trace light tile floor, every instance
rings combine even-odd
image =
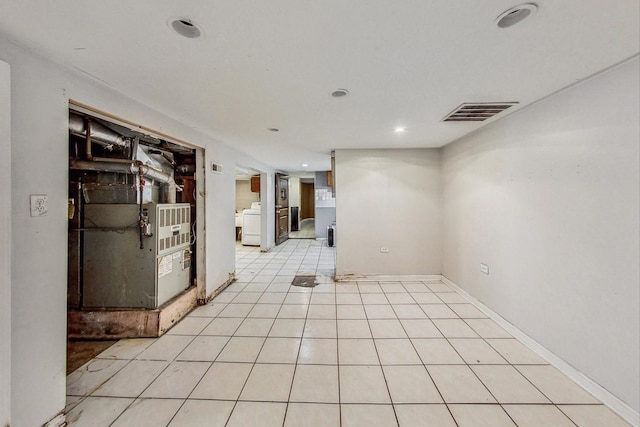
[[[307,218],[300,221],[299,230],[297,231],[293,231],[289,233],[289,237],[295,239],[315,239],[315,222],[314,218]]]
[[[122,340],[67,377],[67,419],[70,426],[344,426],[474,426],[555,426],[627,426],[623,420],[514,338],[448,286],[438,282],[368,282],[334,283],[335,250],[313,240],[290,240],[266,254],[256,248],[237,246],[237,281],[207,305],[198,308],[160,339]],[[296,273],[317,275],[319,284],[312,289],[289,286]]]

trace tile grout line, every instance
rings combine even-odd
[[[275,325],[277,317],[281,310],[284,305],[284,299],[282,304],[280,304],[280,308],[277,313],[271,326],[265,336],[261,347],[259,351],[257,352],[255,361],[252,364],[251,370],[249,372],[245,380],[232,409],[225,425],[226,427],[231,419],[239,401],[240,401],[240,397],[245,388],[254,369],[260,354],[264,348],[264,346],[272,330]],[[288,401],[285,410],[285,416],[283,419],[283,426],[286,417],[286,413],[288,408]],[[269,283],[272,284],[275,278]],[[286,294],[289,295],[289,289]],[[291,386],[292,388],[293,382],[293,377]],[[285,298],[286,301],[286,295]]]
[[[376,342],[373,336],[373,330],[372,332],[369,316],[365,308],[365,315],[368,328],[370,333],[372,337],[373,344],[375,349],[383,379],[385,383],[386,390],[389,397],[389,403],[393,412],[397,425],[399,425],[399,422],[397,414],[396,409],[393,403],[393,399],[391,395],[390,388],[384,370]],[[360,286],[358,283],[358,290],[360,293]],[[359,293],[361,299],[362,301],[362,295],[363,294]],[[375,282],[379,287],[379,282]],[[364,300],[363,303],[364,306]]]
[[[242,321],[235,329],[227,342],[220,351],[205,373],[194,387],[185,401],[186,402],[193,393],[202,380],[213,366],[217,359],[227,346],[231,340],[235,335],[244,322],[248,317],[252,310],[256,307],[257,303],[254,303],[252,308],[246,314]],[[263,348],[269,333],[273,327],[275,323],[275,318],[270,328],[265,337],[261,347],[256,356],[256,361],[252,362],[252,367],[247,376],[230,412],[225,423],[227,425],[236,407],[242,393],[251,374],[256,363],[258,357]],[[250,281],[242,288],[238,294],[242,293],[246,288],[255,278],[255,277]],[[224,309],[214,318],[223,318],[218,316],[224,311]],[[268,287],[261,293],[261,297],[263,295]],[[227,305],[232,303],[232,299]],[[179,412],[179,409],[174,416]],[[278,311],[280,311],[282,304]]]
[[[337,310],[338,309],[337,298],[338,293],[334,292],[334,299],[336,311],[336,331],[336,340],[335,338],[336,348],[337,384],[338,388],[338,414],[339,426],[342,427],[342,402],[340,374],[339,343],[338,339],[339,339],[338,315]],[[334,291],[337,291],[335,288],[335,279],[334,282]]]
[[[500,404],[498,400],[478,376],[455,346],[451,343],[450,339],[441,329],[433,320],[424,309],[422,305],[418,304],[419,307],[442,335],[445,340],[458,356],[465,363],[460,365],[451,365],[454,366],[466,366],[473,374],[480,383],[502,409],[503,411],[514,423],[517,426],[515,422],[507,412]],[[444,397],[430,373],[426,364],[424,366],[436,388],[440,394],[442,399],[455,423],[458,425],[458,423],[452,412],[449,404]],[[433,292],[435,296],[441,300],[444,305],[451,309],[447,303],[438,296],[436,292]],[[460,319],[472,329],[458,314],[458,313],[452,310],[458,317],[456,318]],[[466,337],[461,337],[461,339],[466,339]],[[425,286],[429,287],[426,283]],[[412,293],[409,292],[413,297]],[[429,289],[433,291],[430,287]]]
[[[386,301],[383,305],[390,307],[395,316],[394,320],[398,322],[406,337],[394,336],[398,334],[390,334],[384,333],[378,338],[375,337],[373,331],[373,325],[371,324],[371,320],[378,320],[376,314],[375,318],[370,318],[370,314],[367,312],[366,307],[371,306],[382,305],[380,304],[365,304],[362,298],[363,295],[359,286],[356,281],[357,294],[360,299],[360,304],[346,304],[349,305],[353,305],[357,307],[362,307],[362,311],[364,312],[364,319],[367,323],[376,354],[378,361],[378,365],[383,374],[383,377],[392,408],[397,423],[399,423],[398,413],[396,410],[396,405],[401,406],[405,404],[401,403],[395,404],[392,398],[388,380],[384,368],[382,361],[380,357],[379,341],[382,340],[408,340],[414,350],[420,359],[421,364],[405,363],[394,363],[393,366],[422,366],[426,371],[428,376],[431,380],[443,403],[435,403],[432,405],[444,405],[447,409],[449,415],[457,426],[458,422],[451,411],[450,404],[445,401],[439,388],[431,376],[431,374],[428,369],[428,365],[425,364],[417,350],[413,341],[423,339],[427,340],[436,339],[440,339],[447,343],[453,349],[455,354],[462,360],[462,363],[454,364],[431,364],[435,366],[443,365],[450,366],[466,366],[467,369],[472,371],[474,378],[478,381],[494,400],[494,403],[476,403],[478,404],[468,403],[471,405],[483,405],[500,406],[502,413],[506,413],[507,417],[515,423],[515,421],[506,409],[512,406],[533,406],[542,405],[546,407],[552,407],[569,420],[572,424],[576,423],[559,407],[560,403],[556,403],[552,400],[535,385],[530,378],[526,376],[520,371],[519,367],[530,366],[549,366],[549,364],[529,363],[522,364],[522,363],[515,364],[505,358],[501,352],[496,349],[501,346],[495,347],[492,344],[498,345],[499,341],[506,340],[514,340],[517,342],[521,342],[514,337],[501,337],[491,338],[490,334],[482,334],[476,329],[481,326],[486,327],[481,322],[474,323],[469,321],[473,319],[486,319],[491,320],[490,318],[484,317],[471,317],[472,313],[465,313],[465,311],[460,311],[460,313],[456,310],[466,310],[462,305],[456,306],[455,304],[469,304],[474,305],[469,302],[462,302],[452,297],[448,299],[442,298],[439,294],[444,293],[448,294],[453,293],[458,295],[454,289],[452,292],[445,292],[436,285],[431,289],[424,281],[420,282],[429,289],[429,293],[433,294],[437,298],[443,303],[437,303],[442,305],[455,313],[456,317],[442,317],[430,318],[426,310],[429,304],[436,304],[431,302],[419,303],[415,293],[406,288],[405,283],[400,281],[398,282],[414,302],[411,303],[407,302],[403,302],[403,297],[391,298],[390,295],[399,292],[394,292],[391,290],[387,291],[387,289],[381,286],[380,282],[374,282],[381,287],[382,292],[381,293]],[[228,363],[226,362],[216,362],[224,350],[224,349],[228,347],[229,343],[234,337],[243,338],[256,338],[250,331],[250,335],[235,336],[243,325],[247,324],[247,319],[255,319],[270,320],[272,321],[268,331],[262,336],[263,332],[256,332],[257,338],[262,338],[263,340],[259,350],[257,352],[255,359],[251,362],[237,362],[242,363],[251,364],[251,368],[243,384],[237,397],[233,402],[233,406],[226,420],[225,424],[229,424],[240,400],[240,396],[247,386],[248,381],[258,362],[258,358],[264,349],[267,341],[270,338],[269,335],[273,329],[278,319],[289,320],[300,319],[297,317],[292,317],[297,314],[293,313],[291,318],[278,318],[285,306],[290,304],[284,304],[288,295],[300,294],[300,292],[291,292],[291,285],[289,285],[286,292],[274,292],[282,290],[282,286],[272,288],[273,292],[269,292],[270,287],[274,284],[284,282],[280,277],[283,276],[287,276],[286,272],[293,270],[289,262],[295,258],[298,272],[308,270],[302,266],[309,267],[311,262],[315,264],[315,273],[317,277],[321,273],[324,277],[327,268],[323,267],[327,264],[325,256],[326,255],[325,250],[326,248],[322,245],[301,244],[301,242],[296,242],[295,246],[291,245],[288,247],[281,247],[280,249],[267,254],[258,254],[253,251],[248,252],[241,257],[237,257],[237,259],[242,259],[247,256],[246,261],[249,263],[244,271],[248,273],[247,275],[243,277],[241,282],[237,282],[238,284],[242,283],[244,286],[238,286],[238,290],[233,297],[228,300],[230,301],[223,301],[218,304],[223,307],[219,309],[213,309],[210,311],[216,313],[212,316],[193,316],[196,318],[210,318],[206,325],[199,329],[200,331],[192,335],[188,333],[178,334],[167,334],[175,337],[184,336],[188,336],[192,338],[186,344],[171,360],[143,359],[138,359],[139,356],[146,351],[158,341],[155,341],[144,348],[131,359],[127,359],[125,364],[117,370],[106,380],[96,387],[92,388],[93,392],[89,394],[85,394],[82,396],[77,396],[81,398],[78,402],[75,402],[75,407],[80,404],[89,397],[97,397],[91,395],[93,393],[101,388],[115,376],[131,365],[133,361],[160,361],[168,363],[158,374],[154,376],[150,383],[146,385],[138,396],[133,398],[127,398],[132,400],[117,416],[110,424],[114,424],[121,420],[124,413],[128,411],[133,406],[136,401],[140,400],[142,395],[165,373],[172,363],[181,362],[201,362],[194,360],[179,360],[181,354],[200,337],[220,337],[223,335],[202,335],[203,331],[207,328],[217,319],[233,319],[234,317],[219,317],[228,308],[230,304],[246,304],[251,306],[245,314],[239,317],[235,317],[241,319],[238,324],[228,337],[227,341],[215,357],[213,361],[203,361],[209,363],[209,364],[205,372],[195,384],[189,393],[186,399],[179,397],[172,397],[168,399],[182,400],[182,403],[178,407],[171,418],[168,422],[170,424],[182,410],[185,404],[191,397],[194,391],[201,383],[204,378],[214,365],[216,363]],[[339,343],[340,342],[339,327],[341,321],[350,320],[357,320],[361,318],[359,313],[352,315],[346,315],[354,317],[353,319],[349,317],[342,319],[338,319],[338,307],[339,309],[338,298],[339,300],[336,281],[330,282],[323,280],[321,285],[323,285],[321,289],[312,289],[309,295],[309,300],[303,305],[306,305],[304,320],[302,323],[302,332],[299,338],[300,342],[297,351],[296,360],[292,363],[294,364],[291,382],[289,385],[288,401],[282,403],[286,403],[284,415],[282,419],[282,425],[284,426],[289,415],[290,404],[292,403],[290,400],[292,395],[293,387],[298,371],[299,359],[302,349],[302,345],[305,335],[305,331],[308,324],[308,320],[321,319],[325,319],[325,311],[321,309],[318,315],[312,314],[312,305],[320,307],[327,306],[333,306],[335,310],[335,338],[317,338],[315,339],[330,340],[334,340],[336,344],[336,351],[335,355],[337,359],[338,383],[338,402],[340,425],[342,424],[342,393],[340,381],[340,368],[341,370]],[[477,366],[496,366],[505,367],[509,366],[517,372],[519,376],[523,377],[528,384],[548,400],[548,403],[533,403],[535,402],[526,403],[510,402],[504,403],[500,402],[474,369]],[[490,349],[498,354],[499,356],[505,363],[496,364],[492,363],[472,363],[471,359],[468,360],[463,357],[461,352],[464,348],[459,349],[452,343],[455,342],[459,345],[462,345],[466,343],[472,345],[472,349],[475,345],[468,341],[471,340],[478,340],[478,346],[481,341],[485,345]],[[415,315],[419,312],[413,313],[413,309],[404,309],[402,305],[417,305],[419,310],[426,316],[424,320],[428,321],[432,324],[434,331],[438,331],[441,335],[440,337],[427,337],[423,338],[417,337],[411,337],[407,330],[409,326],[415,328],[415,326],[408,323],[404,324],[403,320],[411,320],[415,318],[411,317]],[[444,335],[442,327],[450,325],[445,322],[440,322],[443,323],[439,326],[433,321],[438,319],[445,320],[450,319],[461,320],[461,327],[463,325],[473,331],[478,336],[472,337],[463,336],[456,338],[457,332],[454,334],[448,334],[452,336]],[[315,296],[329,295],[333,293],[333,304],[312,304],[311,302]],[[269,299],[264,296],[270,293],[285,293],[284,297],[279,303],[270,302]],[[570,406],[583,406],[587,407],[592,406],[604,406],[600,401],[592,403],[568,403],[563,405]],[[262,313],[256,312],[258,315],[254,317],[251,314],[255,309],[266,304],[274,305],[278,304],[277,312],[274,308],[263,308]],[[228,399],[192,399],[190,400],[224,401],[228,401]],[[328,366],[324,363],[308,363],[304,365],[317,366]],[[361,405],[387,405],[387,403],[361,403]],[[255,298],[254,302],[248,303],[242,302],[243,298],[247,298],[249,300]],[[323,404],[326,402],[301,402],[299,403],[318,404]],[[388,319],[384,319],[384,313],[381,313],[382,317],[380,318],[381,322],[380,325],[382,328],[383,321]],[[270,264],[273,261],[275,267],[276,263],[278,268],[269,269]],[[264,365],[275,364],[283,364],[279,362],[265,362]],[[258,294],[257,299],[254,295],[241,297],[242,294],[248,295],[249,294]],[[253,401],[255,400],[246,400],[246,402],[266,402],[262,400]],[[333,292],[326,292],[331,290],[329,283],[333,283]],[[334,272],[335,270],[335,251],[328,251],[334,253]],[[329,298],[323,297],[320,299],[320,303]],[[305,253],[300,257],[295,254],[300,252]],[[454,405],[460,404],[464,404],[465,402],[450,403]],[[374,302],[383,299],[370,298]],[[94,359],[104,360],[97,355]],[[252,283],[254,285],[265,285],[263,286],[251,287]],[[279,297],[269,297],[276,301]],[[258,260],[258,264],[255,264],[252,268],[251,265]],[[272,277],[268,277],[268,283],[265,283],[267,275]],[[385,335],[394,335],[386,339]],[[324,272],[320,273],[321,264]],[[153,397],[143,398],[146,399],[157,399]],[[275,273],[273,274],[266,274],[265,269],[270,273]],[[398,301],[397,303],[392,303],[391,300]],[[414,319],[424,319],[421,317],[417,317]],[[405,316],[405,318],[400,319],[400,316]],[[257,289],[261,289],[257,292],[253,292]],[[242,301],[236,301],[238,297]],[[259,302],[264,298],[265,298],[264,302]],[[428,405],[428,403],[422,402],[423,404]],[[465,349],[465,354],[469,353]],[[435,293],[434,289],[439,290]],[[476,324],[475,328],[471,325]],[[160,400],[165,398],[156,398]],[[411,404],[408,401],[406,405]],[[211,303],[215,304],[215,300]],[[494,359],[486,359],[490,361]],[[363,366],[361,365],[353,365],[356,366]],[[419,294],[424,292],[417,292]],[[229,313],[233,312],[231,309]],[[284,258],[285,254],[287,258]],[[248,286],[250,289],[246,289]],[[197,322],[193,323],[197,325]],[[402,362],[404,359],[400,359]],[[231,360],[229,363],[233,363]],[[124,396],[120,397],[124,399]],[[267,255],[263,257],[262,255]],[[396,289],[392,287],[391,289]],[[393,344],[391,344],[392,348]],[[481,351],[482,347],[480,347]]]
[[[417,350],[413,341],[409,335],[404,324],[399,320],[399,322],[404,331],[407,336],[412,347],[418,356],[427,375],[433,384],[448,412],[454,422],[456,426],[459,426],[458,422],[455,418],[436,382],[435,382],[424,361]],[[412,292],[407,289],[400,281],[401,286],[407,291],[413,300],[417,302],[414,297]],[[425,311],[428,320],[432,323],[439,333],[443,334],[431,320]],[[427,285],[423,283],[423,285]]]
[[[478,335],[486,344],[503,358],[507,363],[496,366],[510,366],[528,383],[550,402],[548,403],[534,403],[537,404],[554,406],[564,414],[560,409],[557,404],[527,377],[521,373],[517,366],[549,366],[549,363],[541,364],[515,364],[510,361],[504,356],[485,338],[481,336],[478,332],[474,330]],[[512,421],[517,424],[508,412],[504,408],[504,404],[497,399],[496,400],[503,410]],[[468,365],[470,369],[482,384],[488,389],[488,387],[473,369]],[[460,317],[464,323],[472,329],[474,329],[468,323],[465,318]],[[575,424],[572,419],[565,415],[571,422]],[[518,340],[512,337],[511,339],[515,339],[518,342]],[[523,403],[516,403],[521,405]],[[484,317],[490,320],[490,318]],[[493,393],[489,392],[493,395]]]
[[[142,394],[167,370],[171,363],[175,362],[177,358],[181,352],[180,352],[170,361],[166,360],[162,360],[163,362],[167,362],[167,364],[154,378],[147,386],[143,388],[141,392],[135,397],[131,399],[133,399],[131,403],[109,424],[110,426],[117,422],[119,418],[128,411],[136,401],[140,399]],[[131,359],[130,363],[134,360],[147,361],[159,361],[161,360],[145,359],[136,359]],[[192,340],[181,350],[183,351],[195,340],[196,336],[193,336]],[[115,374],[109,378],[111,379],[114,378],[116,374]],[[152,345],[157,342],[159,341],[155,341]],[[152,346],[150,345],[147,349]],[[185,403],[183,403],[180,407]]]
[[[298,351],[296,356],[296,360],[294,366],[294,371],[292,377],[285,409],[285,414],[283,418],[282,425],[284,427],[286,422],[286,418],[289,412],[290,402],[293,385],[296,377],[296,373],[298,364],[298,359],[300,354],[300,350],[302,346],[302,341],[303,339],[310,306],[311,295],[309,299],[309,304],[307,304],[307,308],[302,329],[300,336],[300,342],[298,347]],[[290,289],[292,285],[290,285]]]

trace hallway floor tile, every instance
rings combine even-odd
[[[258,248],[237,246],[237,280],[207,305],[198,307],[165,335],[157,339],[122,340],[67,376],[67,420],[70,426],[265,426],[392,426],[411,427],[420,425],[449,426],[627,426],[622,419],[520,342],[445,283],[413,281],[334,283],[335,249],[315,240],[290,240],[264,254]],[[295,274],[314,274],[319,285],[309,288],[291,286]]]

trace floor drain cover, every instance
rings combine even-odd
[[[315,287],[318,283],[315,282],[316,276],[314,275],[296,275],[293,280],[292,283],[293,286],[306,287]]]

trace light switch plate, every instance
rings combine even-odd
[[[48,204],[47,195],[37,194],[33,195],[30,195],[30,213],[31,217],[47,216],[48,210]]]

